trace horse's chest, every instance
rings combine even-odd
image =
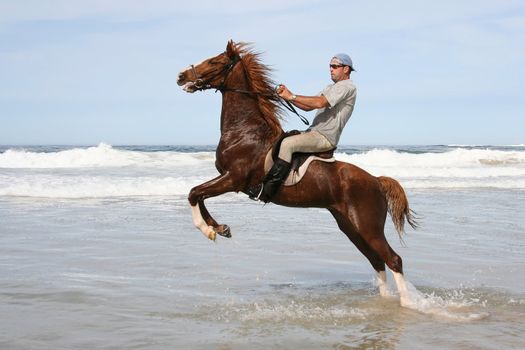
[[[262,151],[260,155],[254,154],[253,150],[241,149],[226,149],[221,152],[219,148],[216,157],[215,165],[217,170],[222,174],[227,171],[234,172],[239,171],[245,173],[252,170],[258,166],[258,162],[260,163],[260,167],[262,168],[264,159]]]

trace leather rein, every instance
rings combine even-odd
[[[244,90],[240,89],[228,88],[225,85],[228,77],[237,63],[241,60],[239,57],[232,58],[229,63],[222,67],[222,69],[218,71],[210,77],[206,79],[199,78],[194,66],[195,65],[189,65],[194,76],[194,80],[193,82],[196,91],[201,91],[216,88],[215,92],[219,91],[224,92],[233,92],[251,95],[256,95],[265,97],[269,99],[273,99],[277,101],[289,111],[299,117],[304,124],[309,125],[309,121],[303,116],[299,114],[291,102],[288,101],[281,98],[277,93],[269,94],[253,91]],[[224,76],[221,83],[218,87],[214,87],[209,83],[216,78],[223,75]],[[277,85],[275,91],[278,87]]]

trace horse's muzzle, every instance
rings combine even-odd
[[[195,82],[188,80],[187,77],[186,71],[179,73],[177,81],[177,84],[182,87],[184,91],[191,93],[195,92],[197,89],[197,85],[196,87]]]
[[[185,84],[186,77],[185,72],[181,72],[181,74],[180,72],[178,76],[177,83],[180,87],[181,86]]]

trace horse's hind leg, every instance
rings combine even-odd
[[[380,271],[376,271],[376,281],[381,296],[385,297],[391,295],[389,291],[388,292],[387,281],[386,272],[387,271],[384,270]]]
[[[382,296],[389,296],[386,279],[385,264],[381,257],[379,256],[355,230],[351,222],[347,217],[336,210],[330,210],[336,221],[339,227],[347,236],[358,249],[369,261],[376,272],[376,279],[381,297]]]
[[[403,274],[402,259],[390,246],[387,241],[382,230],[381,229],[381,234],[377,234],[365,233],[363,236],[371,248],[381,257],[392,272],[400,297],[400,302],[402,306],[406,306],[410,304],[407,285]]]

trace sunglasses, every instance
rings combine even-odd
[[[333,69],[337,69],[344,66],[345,65],[341,65],[331,64],[328,66]]]

